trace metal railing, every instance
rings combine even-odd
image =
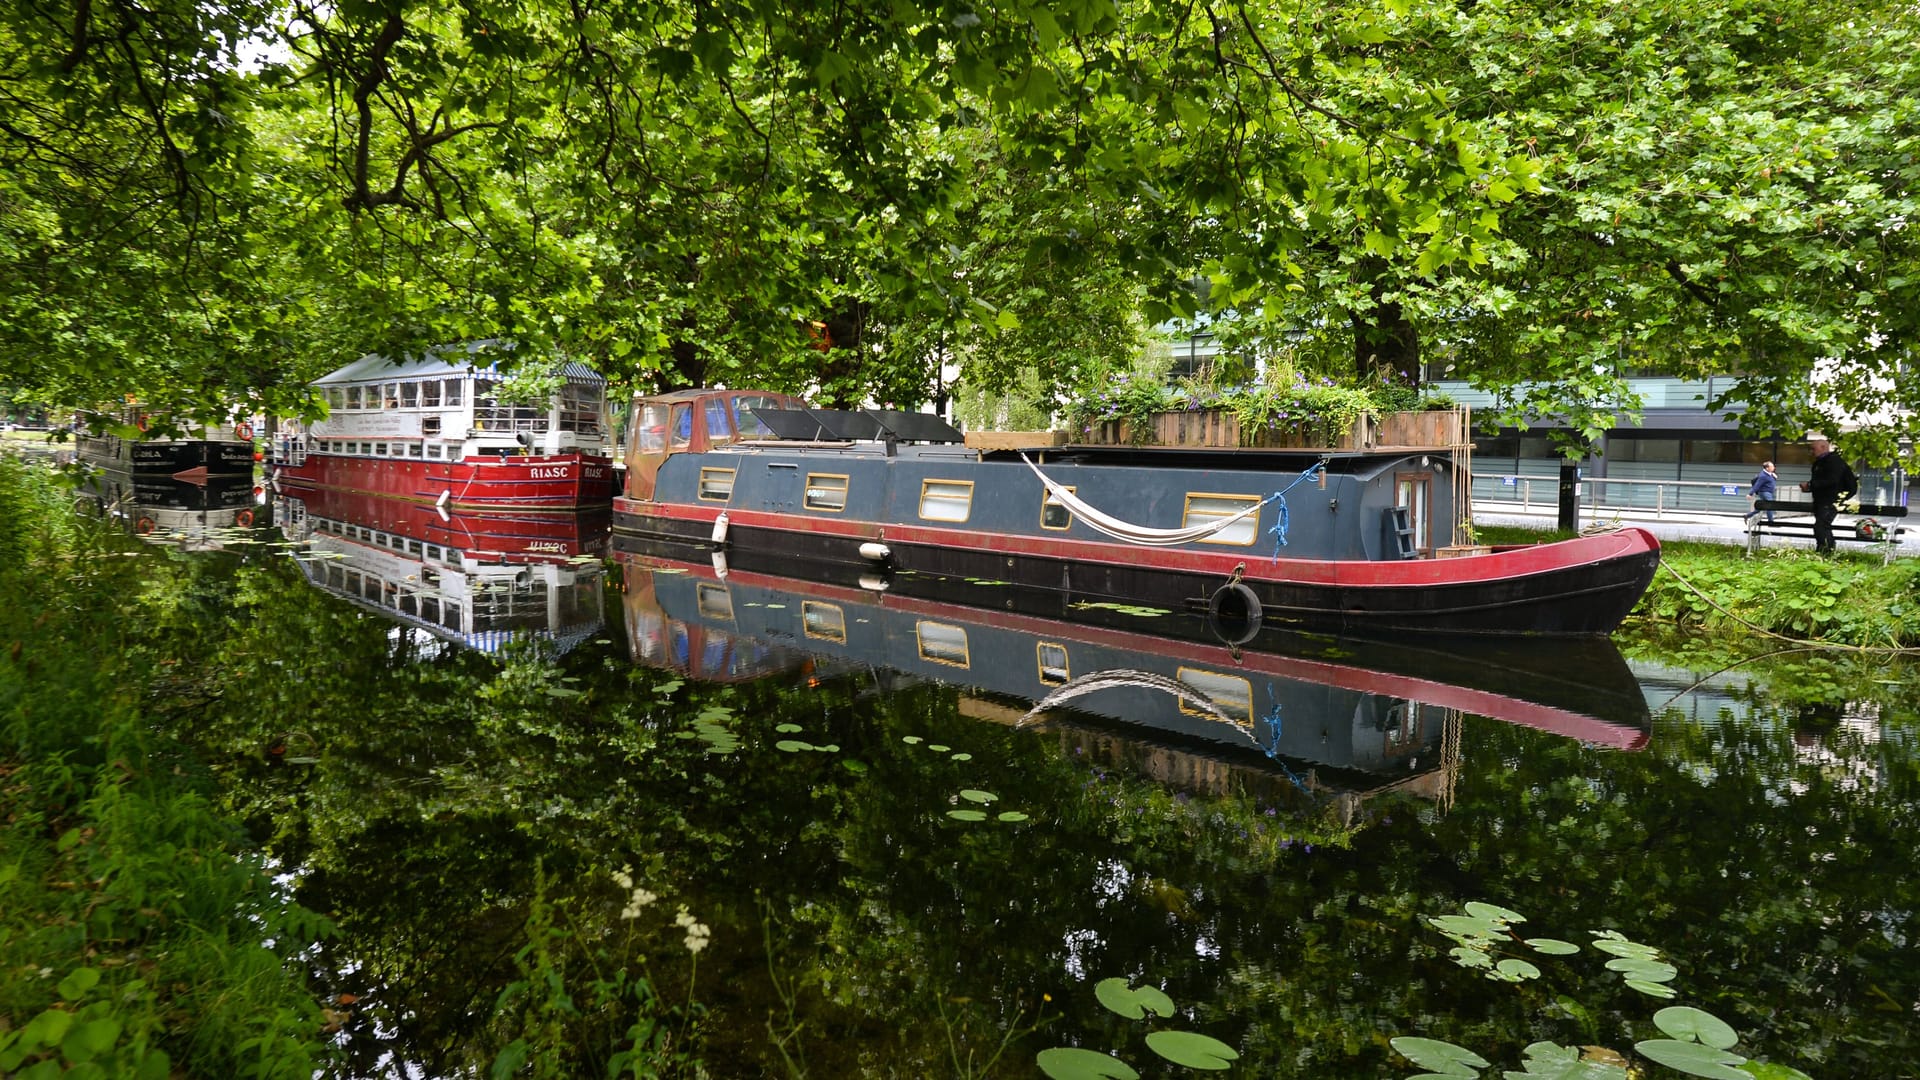
[[[1751,509],[1746,483],[1705,481],[1638,479],[1583,476],[1579,482],[1578,504],[1585,510],[1641,514],[1659,518],[1669,514],[1709,514],[1742,517]],[[1490,503],[1519,504],[1522,512],[1552,513],[1558,508],[1559,476],[1517,474],[1495,475],[1478,474],[1473,477],[1472,496],[1476,505]]]

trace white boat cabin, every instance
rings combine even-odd
[[[475,351],[447,351],[397,363],[376,355],[368,355],[314,382],[330,415],[303,427],[292,424],[273,449],[276,461],[299,466],[308,454],[359,457],[457,461],[476,456],[585,454],[606,456],[609,444],[604,378],[583,364],[566,363],[559,391],[545,405],[508,404],[495,399],[503,376],[490,364],[474,364]]]

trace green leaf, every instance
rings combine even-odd
[[[1029,815],[1021,812],[1013,811],[1007,811],[1001,813],[997,816],[997,820],[1008,823],[1015,823],[1029,820]]]
[[[948,817],[958,820],[973,822],[986,820],[986,812],[969,809],[956,809],[948,811]]]
[[[1648,996],[1664,999],[1671,999],[1677,996],[1676,991],[1665,984],[1630,978],[1624,981],[1626,986]]]
[[[1543,938],[1527,939],[1523,942],[1540,953],[1551,955],[1568,955],[1580,952],[1580,947],[1576,944],[1557,939]]]
[[[1718,1080],[1750,1080],[1750,1075],[1733,1067],[1747,1062],[1744,1057],[1698,1043],[1667,1039],[1643,1041],[1635,1044],[1635,1050],[1643,1056],[1655,1062],[1688,1074]]]
[[[1139,1074],[1125,1063],[1109,1055],[1078,1048],[1051,1048],[1036,1055],[1036,1061],[1042,1071],[1053,1080],[1138,1080]]]
[[[61,1052],[68,1060],[77,1064],[88,1061],[111,1048],[118,1039],[121,1032],[121,1024],[110,1018],[98,1018],[76,1025],[61,1042]]]
[[[1538,978],[1541,971],[1535,966],[1527,961],[1515,958],[1511,958],[1500,961],[1495,969],[1498,973],[1509,981]]]
[[[1167,1060],[1193,1069],[1212,1071],[1225,1070],[1240,1056],[1233,1048],[1209,1036],[1192,1032],[1162,1030],[1149,1033],[1146,1037],[1148,1048]]]
[[[1419,1037],[1401,1036],[1390,1040],[1391,1047],[1418,1066],[1436,1072],[1459,1076],[1472,1076],[1475,1071],[1491,1066],[1488,1061],[1468,1049],[1447,1042]]]
[[[777,733],[798,733],[804,729],[801,725],[790,723],[781,723],[774,728]]]
[[[1737,1067],[1760,1080],[1813,1080],[1807,1074],[1789,1066],[1773,1063],[1763,1063],[1750,1060]]]
[[[1672,1006],[1658,1011],[1654,1016],[1654,1023],[1663,1033],[1682,1041],[1696,1041],[1713,1048],[1725,1050],[1734,1046],[1739,1039],[1735,1030],[1721,1019],[1700,1009],[1683,1006]]]
[[[83,967],[74,970],[67,975],[57,984],[56,989],[62,1000],[71,1003],[76,1002],[98,983],[102,973],[97,969]]]
[[[1504,1073],[1505,1080],[1627,1080],[1629,1073],[1624,1067],[1608,1062],[1583,1059],[1579,1048],[1562,1046],[1549,1042],[1537,1042],[1525,1048],[1524,1072],[1508,1071]]]
[[[1465,904],[1464,910],[1470,916],[1499,923],[1518,923],[1527,921],[1526,917],[1507,908],[1476,901]]]
[[[972,802],[987,804],[998,800],[999,796],[991,792],[974,789],[964,789],[959,792],[960,797]]]
[[[1148,1011],[1162,1017],[1171,1017],[1174,1012],[1174,1002],[1163,991],[1151,986],[1132,988],[1126,979],[1121,977],[1111,977],[1096,983],[1095,994],[1100,1003],[1111,1011],[1130,1019],[1142,1019]]]

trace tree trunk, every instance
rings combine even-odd
[[[1400,302],[1385,299],[1387,283],[1376,278],[1372,287],[1373,306],[1368,310],[1355,310],[1348,313],[1354,332],[1354,374],[1361,382],[1405,383],[1418,386],[1422,379],[1419,335],[1416,327],[1407,319]]]

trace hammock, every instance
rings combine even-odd
[[[1253,732],[1247,723],[1234,719],[1196,688],[1186,683],[1157,673],[1134,669],[1110,669],[1090,673],[1077,677],[1055,689],[1013,724],[1016,728],[1025,726],[1046,712],[1076,698],[1104,689],[1135,687],[1162,691],[1178,698],[1189,708],[1253,737]]]
[[[1051,480],[1021,451],[1020,457],[1041,481],[1052,498],[1098,532],[1123,541],[1148,546],[1173,546],[1189,543],[1214,534],[1261,510],[1272,498],[1265,499],[1231,515],[1202,524],[1178,529],[1157,529],[1132,524],[1103,513],[1080,499],[1069,489]]]

